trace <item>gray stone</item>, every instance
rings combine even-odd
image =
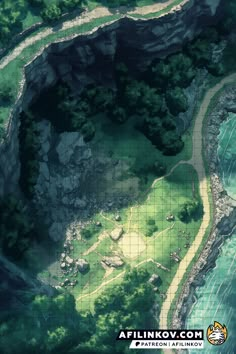
[[[119,256],[115,255],[116,256],[104,256],[102,259],[102,260],[107,266],[116,268],[117,267],[121,267],[124,263],[124,262]]]
[[[67,132],[60,134],[59,142],[56,148],[56,151],[58,155],[59,162],[63,164],[63,165],[67,165],[69,163],[72,156],[74,152],[76,147],[79,147],[84,146],[84,142],[83,138],[81,134],[76,132]]]
[[[44,178],[45,179],[48,181],[50,177],[48,166],[45,162],[40,162],[39,165],[39,172]]]
[[[66,256],[65,260],[67,264],[68,263],[70,265],[71,265],[75,262],[74,261],[71,257],[67,256]]]
[[[115,241],[119,240],[123,233],[124,232],[122,226],[121,228],[117,228],[111,231],[110,235],[111,239]]]

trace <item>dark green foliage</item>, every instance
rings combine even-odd
[[[126,87],[124,95],[124,98],[128,106],[132,111],[132,113],[145,114],[152,116],[157,114],[161,110],[162,104],[162,99],[157,93],[156,89],[152,88],[142,81],[132,80]]]
[[[188,201],[182,205],[181,204],[181,208],[178,213],[178,218],[183,222],[187,223],[191,221],[192,220],[198,220],[202,217],[203,213],[203,207],[200,201],[198,200],[191,200],[189,201]]]
[[[11,39],[11,36],[14,31],[14,33],[22,31],[22,17],[26,17],[27,10],[24,1],[20,0],[2,0],[0,3],[0,42],[4,44],[6,44],[9,39]]]
[[[110,287],[95,300],[94,314],[88,313],[81,315],[75,310],[75,300],[73,296],[67,293],[54,295],[52,298],[45,295],[36,295],[24,308],[24,312],[14,313],[7,318],[2,318],[0,326],[1,341],[0,342],[0,352],[6,354],[16,353],[39,354],[56,354],[60,353],[89,354],[98,353],[99,347],[99,353],[108,354],[112,353],[121,354],[128,354],[129,350],[126,342],[116,342],[116,337],[120,328],[138,328],[153,327],[154,323],[150,310],[153,308],[156,302],[156,297],[153,291],[153,287],[148,281],[150,274],[142,268],[138,268],[131,271],[127,272],[121,284]]]
[[[180,53],[169,56],[166,60],[161,60],[156,64],[152,65],[151,70],[152,75],[151,80],[154,80],[155,84],[162,90],[163,88],[170,87],[174,87],[176,86],[181,87],[185,87],[189,86],[196,73],[192,61],[188,56],[183,53]]]
[[[78,8],[82,5],[82,1],[80,0],[61,0],[59,3],[59,5],[61,9],[63,12],[71,10]]]
[[[211,62],[211,57],[212,55],[211,48],[210,44],[208,40],[204,38],[199,38],[193,42],[188,44],[186,48],[187,50],[188,55],[193,59],[194,64],[200,67],[203,67],[207,65]]]
[[[70,353],[68,351],[80,342],[88,340],[94,329],[95,325],[93,317],[88,314],[82,316],[75,310],[75,300],[73,296],[69,294],[60,294],[53,297],[49,297],[45,295],[38,295],[33,299],[31,303],[27,304],[23,313],[14,313],[7,319],[1,321],[0,332],[4,332],[4,338],[2,337],[0,343],[0,349],[1,353],[8,354],[12,353],[43,354]]]
[[[108,117],[112,120],[118,123],[124,123],[128,118],[125,108],[121,107],[123,106],[116,105],[111,109],[110,109],[108,113]]]
[[[168,107],[171,114],[176,115],[180,113],[181,112],[185,112],[188,108],[188,104],[187,99],[183,91],[180,87],[174,87],[176,88],[167,91],[166,94],[166,102]]]
[[[58,134],[65,131],[80,131],[86,142],[91,140],[95,134],[95,129],[93,123],[89,118],[93,113],[93,106],[86,94],[83,91],[81,95],[75,97],[69,88],[63,84],[59,84],[42,93],[37,102],[31,107],[34,114],[39,120],[42,116],[51,121]],[[93,94],[88,90],[91,97],[95,97],[95,93]],[[50,105],[44,105],[45,101],[50,103]]]
[[[20,178],[19,182],[23,192],[27,198],[31,199],[33,195],[35,185],[37,180],[39,168],[39,164],[37,159],[39,147],[38,134],[34,117],[30,112],[23,112],[20,117],[21,123],[19,131],[20,153],[21,169],[20,174]]]
[[[12,103],[14,95],[13,96],[13,91],[11,86],[5,83],[0,89],[0,105],[5,106],[3,105],[8,105],[8,104]]]
[[[148,225],[152,226],[155,225],[155,220],[152,218],[148,218],[147,222],[147,226]]]
[[[93,139],[91,138],[93,138],[95,134],[95,130],[94,126],[91,121],[86,122],[83,126],[82,125],[81,132],[82,134],[85,142],[87,142],[91,140]]]
[[[100,231],[96,226],[95,224],[92,224],[90,225],[85,228],[81,229],[80,233],[83,238],[88,239],[92,237],[94,235],[100,232]]]
[[[34,226],[30,219],[27,215],[27,211],[24,205],[21,200],[12,196],[8,196],[1,200],[0,201],[0,249],[6,256],[16,260],[20,259],[25,251],[29,246],[30,242],[35,238],[35,233]]]
[[[88,239],[92,237],[92,233],[90,229],[82,229],[80,233],[83,238]]]
[[[100,0],[98,1],[102,3],[101,4],[105,6],[109,7],[113,8],[111,7],[127,6],[132,7],[136,6],[136,0],[128,0],[130,1],[124,0]]]
[[[40,9],[45,6],[45,4],[44,0],[28,0],[29,5],[31,5],[33,7],[40,8]]]
[[[139,268],[126,273],[124,279],[120,285],[116,285],[107,289],[95,302],[95,307],[94,307],[96,322],[96,332],[87,343],[78,346],[77,351],[75,349],[74,353],[83,353],[82,349],[86,349],[84,353],[94,353],[94,348],[99,348],[99,353],[107,354],[114,353],[121,354],[128,353],[127,343],[117,342],[115,340],[118,328],[142,328],[146,326],[147,320],[150,327],[152,324],[150,311],[155,303],[155,295],[152,290],[152,286],[148,283],[149,273],[145,270]]]
[[[177,134],[176,129],[173,129],[171,123],[171,130],[166,130],[165,125],[166,119],[171,120],[171,116],[168,115],[168,118],[161,119],[156,117],[146,117],[143,122],[141,129],[148,139],[150,139],[152,143],[166,155],[175,155],[180,152],[183,148],[184,144],[181,139],[181,137]],[[173,122],[174,125],[174,121]]]
[[[156,161],[154,164],[152,169],[155,175],[159,177],[164,176],[166,172],[166,166],[162,163],[160,161]]]
[[[221,21],[221,22],[218,26],[219,29],[222,34],[228,34],[236,28],[236,5],[235,0],[228,0],[224,5],[225,16],[224,17]]]
[[[162,135],[161,139],[162,145],[162,150],[164,155],[168,156],[177,155],[183,149],[184,145],[184,143],[181,138],[177,133],[177,132],[172,130],[170,131],[165,131]]]
[[[48,4],[45,9],[41,12],[41,15],[44,21],[51,22],[59,19],[62,13],[60,7],[58,5],[54,4]]]
[[[158,230],[158,228],[155,222],[155,220],[150,218],[150,219],[147,220],[147,225],[146,236],[150,237],[151,236]]]

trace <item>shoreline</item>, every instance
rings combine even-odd
[[[236,201],[228,196],[220,180],[219,165],[217,151],[219,140],[219,135],[221,123],[226,120],[230,112],[236,113],[236,104],[234,103],[236,99],[236,89],[235,84],[231,84],[224,91],[219,93],[215,107],[207,114],[205,126],[206,135],[203,138],[203,144],[205,151],[204,157],[208,166],[208,173],[210,176],[210,180],[213,202],[213,225],[204,248],[200,254],[197,260],[189,274],[188,278],[183,287],[180,295],[176,303],[176,308],[172,317],[171,323],[173,328],[180,328],[186,326],[186,319],[196,301],[196,288],[199,286],[204,286],[205,282],[204,278],[206,273],[214,268],[217,257],[219,256],[220,250],[226,239],[232,235],[236,227],[234,220],[236,219]]]

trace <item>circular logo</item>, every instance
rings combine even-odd
[[[214,321],[214,324],[209,325],[208,329],[207,330],[207,339],[210,344],[215,345],[221,345],[226,341],[227,337],[227,329],[225,325],[222,325],[218,322]]]

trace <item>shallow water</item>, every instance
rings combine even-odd
[[[226,325],[228,329],[228,339],[223,345],[217,346],[213,346],[205,340],[205,348],[202,350],[188,350],[192,354],[202,353],[206,354],[211,353],[228,354],[232,354],[236,353],[236,266],[236,232],[230,239],[226,240],[216,261],[216,267],[205,275],[206,282],[204,286],[196,289],[197,301],[193,306],[187,320],[187,328],[204,329],[206,335],[207,327],[215,321],[219,322]],[[230,196],[236,199],[236,114],[229,114],[228,120],[222,123],[220,131],[219,140],[218,156],[220,164],[220,175],[224,186]]]

